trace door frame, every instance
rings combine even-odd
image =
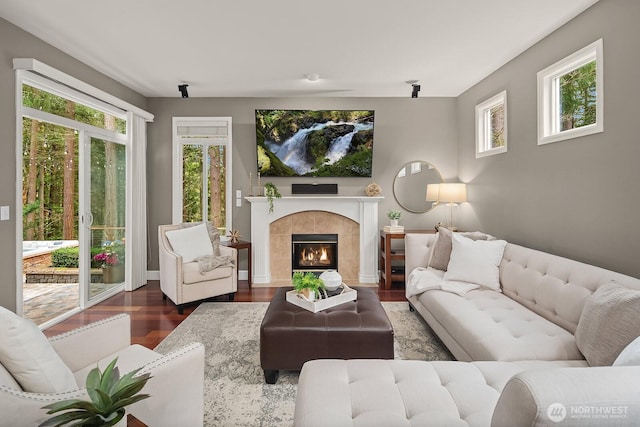
[[[79,199],[78,220],[78,235],[80,252],[79,261],[79,303],[77,307],[39,326],[41,329],[45,329],[107,298],[124,289],[124,284],[115,287],[89,302],[88,289],[90,282],[90,272],[88,261],[91,249],[87,247],[86,227],[84,226],[87,209],[86,191],[90,190],[87,180],[85,142],[86,140],[90,145],[92,137],[112,141],[124,145],[127,153],[126,168],[127,180],[130,176],[131,163],[129,159],[132,135],[129,115],[125,111],[42,76],[17,68],[16,75],[16,205],[15,212],[16,228],[16,314],[23,316],[23,271],[22,258],[23,224],[22,219],[23,205],[22,196],[23,176],[22,172],[23,160],[22,121],[26,117],[73,129],[78,131],[79,156],[78,167],[78,195]],[[127,134],[120,134],[60,116],[28,107],[23,105],[22,89],[23,83],[101,111],[127,121]],[[127,217],[132,206],[126,203]],[[127,192],[131,191],[127,185]]]

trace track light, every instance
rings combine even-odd
[[[420,91],[421,87],[418,80],[408,80],[404,82],[412,86],[411,98],[418,98],[418,92]]]
[[[179,86],[178,84],[178,89],[182,96],[182,98],[188,98],[189,96],[187,89],[187,87],[190,85],[186,84],[180,84]]]
[[[411,97],[414,98],[418,98],[418,92],[420,91],[421,87],[419,84],[412,84],[412,90]]]

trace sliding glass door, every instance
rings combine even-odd
[[[24,116],[22,129],[23,137],[22,223],[23,235],[22,254],[23,276],[23,314],[39,325],[63,313],[77,309],[80,305],[79,237],[78,214],[79,205],[78,186],[79,133],[73,128]]]
[[[126,243],[125,239],[126,197],[126,146],[113,141],[87,135],[86,144],[88,155],[86,159],[86,172],[88,176],[86,180],[89,184],[86,194],[89,221],[85,222],[87,234],[87,245],[90,249],[90,256],[85,258],[91,274],[88,289],[88,298],[90,302],[102,294],[122,284],[125,279],[125,259]]]
[[[35,76],[24,79],[21,92],[22,156],[22,286],[19,290],[23,303],[18,312],[40,325],[48,325],[99,301],[124,288],[125,272],[127,193],[128,143],[126,115],[94,100],[84,103],[68,92],[67,88]]]

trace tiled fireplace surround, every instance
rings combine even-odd
[[[251,218],[254,271],[253,282],[257,284],[268,284],[272,286],[290,285],[291,269],[291,234],[338,234],[338,269],[346,283],[377,283],[378,279],[377,251],[378,205],[383,197],[357,197],[297,196],[278,199],[274,201],[274,211],[268,214],[268,204],[265,197],[246,197],[251,204]]]

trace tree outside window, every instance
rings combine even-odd
[[[603,80],[603,40],[599,39],[582,49],[551,65],[538,73],[538,141],[539,145],[587,135],[603,131],[604,93]]]
[[[560,92],[560,130],[563,131],[589,125],[596,123],[596,103],[597,99],[596,82],[596,62],[592,61],[559,77],[558,83]]]
[[[507,152],[507,108],[506,91],[503,91],[476,106],[476,158]]]

